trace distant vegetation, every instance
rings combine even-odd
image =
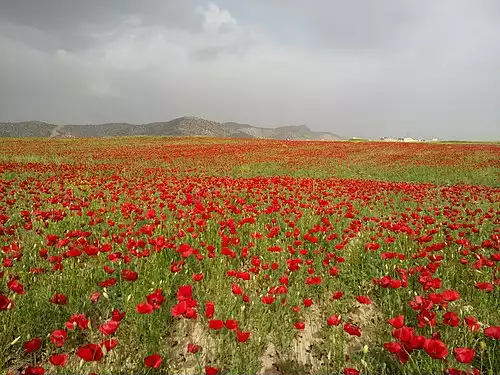
[[[110,123],[95,125],[57,125],[34,121],[30,122],[6,123],[0,123],[0,137],[14,137],[18,138],[33,137],[84,138],[104,137],[127,136],[199,136],[223,138],[261,138],[287,140],[338,140],[339,136],[326,132],[314,132],[304,125],[296,126],[286,126],[274,128],[257,127],[250,125],[231,122],[221,123],[194,117],[182,117],[166,122],[157,122],[140,125],[125,123]]]

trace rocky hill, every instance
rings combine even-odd
[[[194,117],[182,117],[166,122],[157,122],[139,125],[124,123],[110,123],[95,125],[55,125],[37,121],[10,123],[0,123],[0,137],[15,137],[20,138],[25,137],[82,138],[125,136],[199,136],[223,138],[256,138],[302,140],[336,140],[340,139],[336,134],[322,132],[314,132],[304,125],[296,126],[288,126],[273,128],[256,127],[251,125],[235,123],[234,122],[222,123]]]

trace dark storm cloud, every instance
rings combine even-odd
[[[43,34],[48,35],[45,39],[52,39],[46,45],[49,49],[55,45],[59,48],[74,50],[90,47],[94,43],[98,42],[92,32],[112,31],[115,27],[127,21],[131,17],[140,17],[145,23],[162,25],[173,28],[197,28],[197,16],[193,13],[194,1],[190,0],[176,1],[154,0],[84,0],[21,0],[9,1],[0,1],[0,22],[18,26],[17,33],[18,38],[29,43],[34,46],[44,46],[42,41],[33,34]]]
[[[275,125],[306,124],[317,130],[329,130],[347,136],[400,136],[483,139],[500,139],[500,3],[495,0],[314,0],[256,0],[252,1],[218,0],[207,2],[200,0],[89,0],[17,0],[0,2],[0,121],[37,119],[60,123],[94,123],[112,121],[147,122],[188,115],[271,126]]]

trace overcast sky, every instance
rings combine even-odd
[[[295,125],[305,124],[316,131],[331,131],[346,137],[406,136],[449,139],[500,140],[500,0],[212,0],[0,0],[0,121],[41,120],[59,124],[118,122],[142,123],[167,120],[186,115],[221,121],[233,121],[264,126]]]

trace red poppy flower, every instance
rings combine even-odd
[[[102,281],[101,281],[97,284],[101,287],[106,288],[116,284],[117,280],[116,278],[109,278],[109,279]]]
[[[163,360],[161,356],[159,354],[155,353],[156,354],[153,354],[144,358],[144,365],[148,367],[157,369],[158,368],[161,366]]]
[[[196,354],[201,348],[200,346],[192,343],[188,343],[187,348],[187,352],[192,354]]]
[[[64,366],[66,363],[69,357],[69,355],[67,354],[55,354],[50,357],[49,358],[50,363],[55,366]]]
[[[490,283],[486,282],[479,282],[475,284],[475,287],[479,289],[484,291],[489,292],[493,291],[494,287],[494,285]]]
[[[39,338],[33,338],[33,339],[29,341],[24,344],[24,348],[26,352],[27,353],[31,353],[38,350],[41,346],[41,339]]]
[[[313,304],[313,300],[310,298],[305,298],[304,300],[303,298],[303,303],[305,307],[309,307]]]
[[[444,300],[442,295],[437,293],[432,293],[428,295],[428,298],[435,304],[443,304]]]
[[[288,285],[289,281],[289,278],[286,276],[280,276],[279,280],[280,284],[287,285]]]
[[[87,345],[80,347],[76,352],[77,356],[88,362],[93,361],[100,361],[104,355],[100,346],[95,344],[87,344]]]
[[[317,285],[321,284],[322,280],[323,279],[319,276],[315,276],[317,277],[310,277],[306,278],[306,284],[309,285]]]
[[[209,321],[209,328],[211,329],[218,330],[223,328],[224,326],[224,322],[221,320],[213,319]]]
[[[476,332],[479,331],[480,327],[480,326],[476,318],[472,316],[468,316],[464,318],[464,321],[470,331]]]
[[[344,374],[345,375],[359,375],[360,373],[360,371],[354,368],[344,368],[343,372]]]
[[[144,302],[136,305],[136,311],[141,314],[151,314],[153,311],[154,310],[152,305],[146,302]]]
[[[332,299],[337,300],[343,297],[344,293],[342,291],[338,291],[334,293],[332,297]]]
[[[344,328],[343,326],[344,331],[351,335],[360,337],[361,335],[361,333],[360,328],[350,323],[345,323]]]
[[[426,337],[424,336],[414,336],[410,342],[410,347],[415,350],[419,349],[423,349],[426,339]]]
[[[364,304],[371,304],[371,301],[369,297],[365,296],[359,296],[357,297],[356,298],[356,299],[359,303]]]
[[[446,346],[441,340],[437,339],[427,339],[424,344],[424,349],[425,351],[431,358],[436,359],[443,359],[447,357],[448,353],[447,347]]]
[[[207,319],[211,319],[213,316],[215,311],[215,307],[213,302],[209,301],[208,300],[205,304],[205,316]]]
[[[183,285],[178,288],[177,295],[177,300],[180,301],[188,300],[192,300],[192,286],[188,284],[187,285]]]
[[[161,289],[157,289],[156,291],[146,296],[147,301],[155,310],[160,308],[163,303],[165,302],[165,298]]]
[[[249,331],[243,332],[245,331],[239,331],[238,329],[237,334],[237,336],[238,342],[242,343],[247,341],[248,340],[250,336],[250,332]]]
[[[112,320],[115,321],[121,321],[124,317],[126,314],[125,312],[121,312],[115,308],[112,312]]]
[[[113,338],[111,338],[101,342],[100,345],[102,348],[103,346],[105,347],[107,352],[111,351],[114,348],[118,345],[118,343],[117,339]]]
[[[67,303],[67,299],[66,295],[62,294],[54,294],[51,300],[49,301],[51,302],[58,305],[66,305]]]
[[[195,281],[199,281],[203,280],[204,277],[203,273],[199,273],[197,274],[193,274],[192,276],[192,280]]]
[[[305,328],[305,322],[295,322],[294,325],[295,328],[299,330],[304,330]]]
[[[67,328],[72,330],[73,329],[78,326],[80,329],[84,330],[88,329],[89,321],[86,317],[85,314],[73,314],[65,325],[66,325]]]
[[[275,298],[274,297],[270,295],[265,295],[267,296],[262,297],[262,299],[261,299],[264,304],[268,304],[268,305],[273,303],[275,300]]]
[[[452,327],[456,327],[459,325],[460,321],[460,318],[454,313],[452,312],[448,312],[443,315],[443,324],[448,325]]]
[[[9,289],[17,294],[23,295],[25,292],[23,285],[16,279],[11,279],[13,280],[8,281],[7,285]]]
[[[403,351],[403,347],[400,343],[396,342],[390,342],[382,344],[384,345],[384,346],[389,352],[394,354],[400,352],[402,349]]]
[[[8,309],[12,306],[12,302],[3,294],[0,293],[0,311],[4,311]]]
[[[138,279],[138,275],[137,272],[134,271],[129,269],[123,269],[121,275],[124,280],[133,282],[137,280]]]
[[[25,375],[44,375],[45,373],[45,371],[43,367],[37,367],[29,366],[25,369],[24,374]]]
[[[414,328],[412,327],[408,327],[404,326],[400,328],[398,328],[393,330],[392,335],[395,338],[402,342],[409,343],[413,339],[414,335]]]
[[[418,314],[417,318],[419,322],[417,327],[422,328],[428,325],[432,327],[433,327],[437,324],[436,313],[433,311],[427,310],[423,310]]]
[[[456,300],[460,298],[460,294],[455,290],[446,290],[441,293],[442,297],[445,301],[451,302]]]
[[[115,320],[111,320],[104,323],[99,327],[99,331],[103,333],[105,335],[112,335],[117,329],[120,323],[121,322],[113,321]]]
[[[388,319],[388,323],[395,328],[402,328],[404,325],[405,316],[404,315],[401,315]]]
[[[184,317],[187,319],[196,319],[197,317],[197,313],[195,309],[190,307],[189,306],[184,315]]]
[[[444,370],[444,373],[448,375],[476,375],[474,374],[480,375],[480,371],[479,373],[475,371],[471,372],[463,370],[461,370],[453,368],[448,368]]]
[[[220,368],[210,366],[206,366],[205,369],[205,374],[208,375],[217,375],[219,373],[220,369]]]
[[[341,323],[342,319],[340,315],[336,314],[337,315],[333,315],[327,318],[327,325],[330,326],[337,326]]]
[[[176,317],[181,316],[186,313],[188,307],[186,301],[182,301],[175,305],[171,308],[171,313],[173,317]]]
[[[485,329],[484,330],[484,334],[489,337],[498,340],[500,340],[500,326],[492,326]]]
[[[91,294],[90,299],[93,303],[96,303],[99,299],[102,294],[101,292],[95,292]]]
[[[396,279],[391,279],[389,282],[389,288],[393,289],[397,289],[401,287],[404,283],[400,280]]]
[[[227,320],[226,320],[224,324],[225,324],[226,328],[230,330],[234,330],[238,328],[238,322],[237,320],[229,319]]]
[[[330,268],[329,273],[332,276],[338,276],[339,272],[339,268],[335,266],[334,266]]]
[[[472,349],[464,347],[460,347],[462,348],[458,348],[454,349],[454,356],[456,360],[462,363],[469,363],[473,360],[475,355],[475,351]]]
[[[67,332],[64,330],[56,330],[51,333],[50,338],[52,343],[59,347],[62,347],[67,337]]]
[[[239,295],[243,293],[243,291],[241,287],[236,284],[232,284],[232,293],[236,295]]]

